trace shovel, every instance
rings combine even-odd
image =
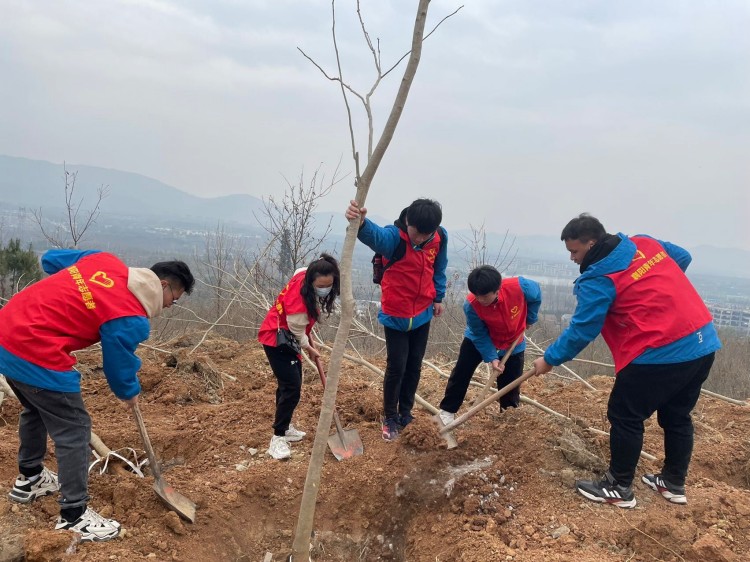
[[[363,454],[363,444],[357,430],[355,429],[343,429],[336,409],[334,408],[333,416],[336,429],[336,433],[330,436],[327,442],[329,447],[335,458],[339,461]],[[325,389],[326,382],[326,378],[320,357],[316,356],[315,361],[320,377],[323,388]]]
[[[153,487],[157,494],[167,506],[181,517],[193,524],[195,520],[196,505],[191,501],[180,493],[175,491],[162,477],[160,466],[156,459],[138,404],[134,403],[132,408],[144,446],[148,455],[149,463],[154,479]]]
[[[520,385],[527,379],[535,374],[537,370],[533,367],[517,379],[500,389],[490,396],[471,408],[464,414],[446,426],[438,415],[433,416],[433,420],[438,424],[439,429],[439,433],[446,441],[448,450],[459,446],[452,432],[455,428],[461,425],[482,410],[495,401]]]
[[[524,334],[521,335],[511,346],[505,353],[500,362],[500,367],[504,366],[507,362],[512,353],[518,344],[522,342],[524,338]],[[473,405],[475,405],[482,401],[486,396],[488,391],[491,386],[492,381],[493,377],[488,374],[488,378],[487,382],[480,392],[475,400]],[[490,374],[492,370],[490,367]]]

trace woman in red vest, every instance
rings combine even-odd
[[[721,346],[710,312],[684,273],[691,260],[690,254],[679,246],[643,235],[608,234],[599,220],[585,213],[567,223],[561,235],[572,260],[579,265],[581,274],[575,282],[574,290],[578,303],[569,326],[534,364],[538,375],[573,358],[601,333],[614,358],[616,378],[608,403],[607,415],[611,425],[609,469],[600,480],[581,480],[576,482],[576,489],[589,500],[632,509],[636,504],[632,483],[643,443],[644,421],[657,411],[657,421],[664,431],[665,460],[660,474],[643,474],[642,481],[672,503],[686,504],[685,483],[693,447],[693,428],[691,413],[698,400],[702,384],[708,377],[715,353]]]
[[[273,427],[274,432],[267,453],[276,460],[287,459],[292,454],[288,443],[301,440],[306,434],[293,426],[291,420],[301,395],[302,373],[301,351],[305,351],[313,358],[320,354],[310,344],[309,335],[323,310],[329,315],[333,310],[334,302],[340,291],[340,274],[337,261],[331,256],[324,253],[306,268],[298,269],[278,297],[266,316],[259,330],[258,341],[262,344],[272,370],[278,382],[276,394],[276,409]]]

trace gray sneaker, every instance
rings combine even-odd
[[[44,467],[41,472],[37,477],[30,479],[22,475],[18,476],[11,491],[9,492],[8,497],[13,501],[20,503],[28,503],[39,497],[54,493],[59,490],[59,486],[57,474]]]
[[[88,507],[85,512],[76,520],[72,522],[67,521],[60,516],[56,525],[55,530],[69,530],[77,533],[81,535],[81,542],[102,542],[111,540],[117,537],[121,531],[121,526],[117,521],[103,517]]]
[[[642,481],[655,491],[660,493],[663,497],[672,503],[679,504],[686,504],[687,502],[684,486],[678,486],[663,478],[662,474],[646,474],[642,477]]]

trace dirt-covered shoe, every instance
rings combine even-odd
[[[296,428],[290,423],[284,437],[287,442],[296,442],[302,440],[306,436],[306,432],[300,430]]]
[[[291,455],[291,450],[285,437],[274,435],[271,439],[267,454],[277,460],[289,459]]]
[[[619,485],[608,470],[600,481],[576,480],[576,489],[585,497],[596,502],[612,504],[620,508],[633,508],[637,505],[632,488]]]
[[[655,491],[660,493],[664,498],[673,503],[678,504],[686,504],[687,502],[685,491],[685,487],[676,485],[663,478],[662,474],[646,474],[642,477],[642,481]]]
[[[453,422],[455,419],[455,413],[451,413],[443,410],[441,409],[439,412],[439,416],[443,424],[446,426]]]
[[[59,516],[55,530],[68,530],[73,531],[81,535],[81,542],[101,542],[110,540],[115,538],[120,534],[121,526],[117,521],[103,517],[88,507],[85,512],[75,521],[69,522]]]
[[[405,415],[399,415],[397,422],[397,428],[399,432],[411,423],[414,419],[412,415],[409,414]]]
[[[385,441],[393,441],[398,438],[399,432],[398,427],[397,420],[390,418],[384,420],[382,427],[382,436]]]
[[[59,486],[57,474],[44,467],[41,473],[35,477],[29,478],[19,474],[12,489],[8,495],[11,500],[20,503],[28,503],[39,497],[54,493],[59,490]]]

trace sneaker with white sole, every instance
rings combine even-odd
[[[439,412],[439,416],[443,424],[446,426],[453,422],[455,419],[455,413],[451,413],[441,409]]]
[[[685,487],[673,484],[667,480],[660,474],[646,474],[642,477],[642,481],[655,491],[660,493],[663,497],[672,503],[679,504],[687,504],[687,501],[685,493]]]
[[[634,508],[636,505],[636,501],[633,491],[632,486],[626,487],[619,484],[614,478],[608,470],[600,481],[577,480],[575,484],[578,492],[588,499],[596,502],[612,504],[620,508]]]
[[[102,542],[114,539],[119,535],[121,528],[121,524],[112,519],[108,519],[103,517],[88,507],[85,512],[76,520],[72,522],[67,521],[60,516],[54,530],[69,530],[77,533],[81,535],[81,542]]]
[[[11,491],[8,494],[10,500],[20,503],[28,503],[39,497],[54,493],[59,490],[59,486],[57,474],[46,468],[43,468],[41,473],[35,477],[28,478],[22,475],[18,476]]]
[[[291,455],[291,450],[285,437],[273,435],[267,453],[268,455],[277,460],[289,459]]]
[[[296,428],[290,423],[284,437],[287,442],[296,442],[302,440],[306,436],[306,432],[300,430]]]

